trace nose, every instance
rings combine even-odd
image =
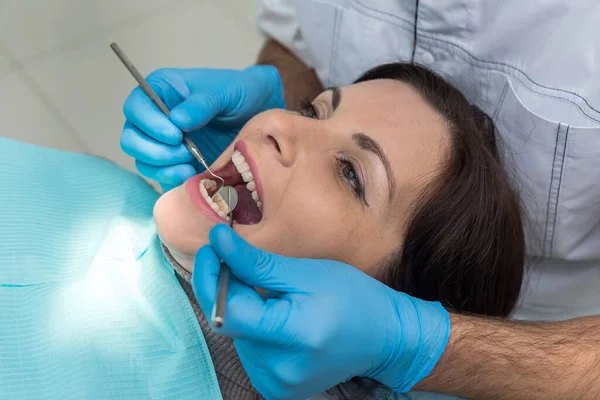
[[[277,156],[279,160],[284,166],[289,167],[293,165],[297,157],[300,143],[299,143],[302,127],[299,126],[296,115],[286,111],[280,111],[278,110],[271,113],[266,119],[262,127],[263,139],[274,152]]]

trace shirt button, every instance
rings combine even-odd
[[[421,60],[423,64],[430,64],[434,62],[435,60],[434,56],[429,52],[424,52],[421,56]]]

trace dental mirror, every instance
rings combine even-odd
[[[220,272],[218,280],[217,297],[213,309],[212,321],[214,326],[218,328],[222,327],[224,323],[224,317],[228,287],[230,270],[222,259],[220,262]],[[220,191],[221,196],[229,206],[229,210],[227,215],[229,226],[233,227],[233,215],[232,213],[238,202],[238,195],[236,190],[230,186],[224,186]]]
[[[231,186],[224,186],[219,192],[224,200],[228,205],[229,209],[228,214],[231,214],[237,205],[238,201],[238,194],[236,190]]]
[[[229,186],[223,186],[223,187],[219,192],[219,193],[225,202],[229,206],[229,210],[226,214],[231,214],[237,205],[238,197],[237,192],[233,187]]]

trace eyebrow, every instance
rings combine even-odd
[[[389,160],[379,144],[379,143],[369,136],[363,133],[357,133],[353,135],[353,139],[360,148],[376,155],[384,166],[388,183],[388,195],[389,201],[391,201],[396,185],[396,181],[390,166]],[[326,90],[332,90],[332,107],[335,112],[341,101],[342,95],[339,87],[330,87]]]
[[[389,161],[378,142],[373,139],[367,135],[363,133],[355,133],[352,137],[358,146],[362,149],[370,152],[376,155],[384,166],[387,178],[388,184],[388,192],[389,201],[391,201],[393,193],[395,192],[396,183],[395,178],[391,169]]]

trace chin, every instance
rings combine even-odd
[[[153,213],[158,236],[171,252],[184,256],[189,256],[193,257],[201,246],[208,243],[208,233],[215,223],[204,218],[199,213],[186,195],[183,186],[179,186],[162,195],[155,204]]]

